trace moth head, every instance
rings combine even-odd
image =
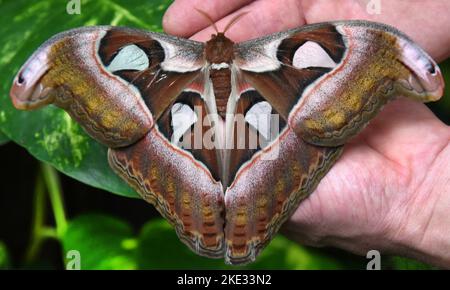
[[[222,32],[219,31],[214,21],[210,15],[203,11],[199,9],[195,8],[198,12],[206,18],[214,29],[216,33],[211,35],[211,39],[206,42],[205,53],[205,57],[208,62],[217,64],[222,63],[231,63],[234,57],[234,42],[225,36],[225,34],[230,28],[234,24],[248,12],[244,12],[237,15],[231,19]]]
[[[205,50],[205,56],[206,60],[210,63],[231,63],[234,57],[234,43],[222,33],[219,33],[211,36],[213,37],[206,43]]]
[[[45,87],[41,82],[42,79],[49,70],[49,62],[47,58],[48,54],[45,50],[39,50],[24,64],[15,78],[10,92],[10,96],[15,107],[19,109],[33,109],[41,107],[52,102],[52,98],[49,94],[50,88]]]

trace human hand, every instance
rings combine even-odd
[[[345,145],[344,154],[323,179],[314,193],[302,203],[291,219],[284,227],[284,233],[291,238],[304,244],[319,246],[328,245],[337,246],[355,253],[364,254],[371,249],[413,257],[443,267],[450,267],[450,220],[447,213],[450,208],[450,132],[449,127],[439,121],[425,105],[408,100],[400,99],[389,104],[369,125],[362,133]],[[214,32],[205,18],[195,12],[194,8],[202,9],[216,21],[220,30],[237,14],[246,11],[250,12],[239,20],[238,24],[227,32],[227,36],[236,42],[311,23],[347,19],[364,19],[386,23],[397,27],[421,45],[438,61],[450,56],[450,38],[448,34],[450,27],[450,2],[444,0],[404,1],[382,1],[381,15],[369,15],[366,10],[366,1],[342,0],[338,1],[316,0],[255,1],[245,0],[208,1],[194,0],[177,0],[167,11],[163,24],[167,33],[206,41]]]

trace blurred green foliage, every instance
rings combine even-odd
[[[9,256],[8,251],[5,244],[1,241],[0,242],[0,270],[8,269],[10,266],[10,260]]]
[[[93,140],[63,111],[52,106],[37,111],[27,112],[14,109],[9,98],[9,91],[12,80],[19,68],[38,46],[56,33],[72,28],[89,25],[116,25],[142,28],[160,32],[162,15],[171,1],[167,0],[144,1],[140,0],[82,0],[81,15],[70,15],[66,13],[67,0],[41,0],[37,1],[21,0],[0,0],[0,10],[5,17],[0,17],[0,35],[2,42],[0,49],[0,144],[12,140],[25,148],[38,159],[50,163],[60,171],[82,182],[114,193],[137,198],[137,194],[112,172],[107,163],[106,148]],[[63,234],[55,234],[51,231],[44,231],[48,237],[54,237],[62,243],[63,254],[74,249],[80,253],[81,269],[231,269],[327,269],[364,268],[365,264],[360,264],[350,255],[344,258],[322,251],[300,246],[278,235],[254,263],[243,267],[233,267],[225,265],[222,260],[213,260],[197,256],[179,241],[172,227],[161,219],[149,221],[137,234],[127,222],[113,217],[99,214],[86,214],[69,221],[68,227]],[[447,97],[432,106],[439,116],[450,124],[450,92],[448,87],[446,93]],[[388,268],[428,268],[428,266],[412,261],[399,258],[392,258]],[[9,267],[10,263],[5,245],[0,242],[0,269]],[[448,60],[443,67],[446,80],[450,84],[450,63]]]
[[[135,246],[129,246],[135,244],[134,240],[132,227],[125,222],[112,217],[102,215],[88,214],[77,218],[71,221],[67,230],[62,239],[63,248],[65,253],[75,250],[79,252],[81,260],[81,269],[137,269],[135,250]]]
[[[8,137],[1,131],[0,132],[0,145],[2,145],[10,141]]]
[[[392,269],[403,270],[429,270],[438,269],[436,268],[431,266],[417,261],[415,260],[402,257],[391,257],[390,260],[391,267]]]
[[[352,268],[354,264],[347,262],[342,262],[333,256],[324,254],[320,251],[303,248],[281,236],[277,236],[258,258],[256,262],[245,266],[238,267],[225,265],[222,259],[216,260],[202,257],[195,254],[180,242],[173,229],[167,222],[162,219],[152,220],[145,224],[139,233],[133,233],[132,227],[125,222],[113,217],[97,214],[90,214],[80,216],[71,221],[67,230],[62,239],[63,248],[65,253],[75,250],[79,252],[80,256],[81,269],[333,269]]]

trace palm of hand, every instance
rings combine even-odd
[[[432,185],[430,180],[436,172],[436,159],[449,148],[450,130],[435,117],[423,104],[401,99],[390,103],[369,125],[360,135],[345,145],[344,154],[320,183],[316,191],[302,203],[283,230],[299,242],[316,245],[331,244],[357,252],[363,253],[371,243],[371,237],[386,236],[386,240],[391,239],[386,235],[402,235],[404,228],[409,226],[407,217],[414,215],[422,215],[424,220],[429,219],[430,210],[424,210],[434,205],[436,201],[428,198]],[[229,37],[236,41],[252,38],[305,24],[336,19],[370,19],[393,24],[408,33],[420,43],[429,44],[425,48],[435,56],[441,58],[443,54],[435,44],[437,37],[427,40],[420,31],[409,30],[414,20],[407,17],[395,18],[388,13],[373,17],[367,14],[359,1],[294,1],[255,1],[241,0],[208,2],[210,6],[205,9],[203,1],[181,1],[176,2],[170,9],[165,20],[166,31],[172,34],[188,36],[199,30],[192,38],[200,40],[208,39],[211,34],[210,28],[200,30],[209,24],[200,16],[192,12],[192,6],[204,9],[217,21],[219,28],[224,26],[234,15],[244,11],[258,11],[242,18],[238,25],[240,29],[230,29]],[[417,233],[426,230],[426,224],[417,226]],[[430,3],[413,4],[417,10]],[[388,12],[403,7],[384,7]],[[385,5],[398,6],[405,5],[401,3],[390,3]],[[359,239],[360,246],[355,246],[354,241]],[[429,6],[426,11],[433,13]],[[185,21],[182,25],[176,21]]]

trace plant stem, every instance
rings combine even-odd
[[[51,204],[55,220],[56,226],[56,233],[59,238],[63,236],[66,230],[67,226],[67,221],[65,212],[64,205],[62,198],[62,192],[59,178],[58,174],[54,168],[47,164],[42,163],[42,171],[44,179],[46,183]]]
[[[34,195],[34,199],[33,206],[34,204],[33,217],[33,223],[32,228],[30,245],[27,250],[25,257],[26,264],[30,264],[34,260],[36,256],[39,251],[42,241],[40,233],[44,223],[46,208],[45,198],[44,185],[41,172],[39,172],[36,182]]]
[[[49,238],[57,240],[59,240],[60,237],[58,236],[57,231],[55,228],[51,227],[42,227],[40,230],[40,236],[44,239]]]
[[[61,239],[67,228],[67,221],[62,196],[62,192],[58,174],[55,169],[49,165],[42,163],[37,177],[34,194],[34,200],[33,221],[30,245],[27,250],[25,257],[26,264],[31,264],[35,259],[41,248],[42,243],[47,239],[50,238],[58,240]],[[47,190],[55,220],[56,228],[46,226],[45,221],[47,208],[45,191]]]

